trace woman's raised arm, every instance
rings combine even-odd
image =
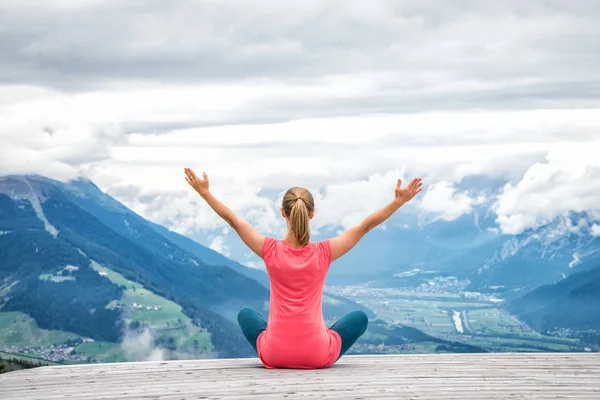
[[[217,214],[231,226],[236,232],[244,243],[256,254],[262,258],[262,250],[265,237],[259,233],[249,224],[240,218],[231,210],[211,194],[209,190],[209,181],[206,173],[203,173],[203,179],[197,177],[193,170],[185,167],[186,180]]]
[[[395,198],[389,204],[377,211],[371,214],[359,224],[349,229],[340,235],[329,240],[331,251],[331,262],[341,257],[353,248],[366,234],[389,218],[392,214],[418,194],[422,189],[422,185],[421,178],[415,178],[404,188],[401,187],[401,181],[399,178],[395,191]]]

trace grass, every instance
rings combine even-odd
[[[434,336],[443,336],[455,334],[454,324],[450,314],[446,309],[446,305],[451,303],[429,302],[418,299],[414,300],[402,299],[404,300],[392,300],[386,301],[386,307],[377,307],[374,302],[366,305],[374,310],[380,318],[384,319],[387,323],[402,324],[412,326]]]
[[[39,327],[33,318],[22,312],[0,312],[0,330],[2,333],[0,336],[0,344],[11,346],[25,346],[46,347],[52,345],[61,344],[67,341],[79,338],[79,336],[75,334],[67,332],[52,330],[46,330]]]
[[[91,267],[102,275],[103,275],[116,285],[120,286],[124,286],[128,289],[140,289],[144,287],[140,284],[127,279],[122,275],[114,271],[104,267],[95,261],[91,260]]]
[[[480,310],[469,310],[467,313],[469,324],[472,330],[494,334],[503,334],[510,333],[511,329],[520,329],[521,324],[518,320],[502,310],[495,308]]]
[[[442,293],[422,293],[399,290],[388,290],[380,292],[375,291],[365,294],[358,291],[356,296],[345,294],[346,297],[363,304],[373,310],[379,318],[391,324],[401,324],[414,327],[430,335],[451,341],[455,341],[478,346],[494,351],[574,351],[580,351],[582,347],[576,340],[560,339],[543,335],[533,330],[505,311],[497,308],[497,304],[471,299],[459,300],[459,295]],[[452,317],[453,310],[462,312],[464,333],[457,332]],[[426,346],[415,346],[414,352],[430,352]],[[444,298],[448,301],[439,300]]]
[[[151,339],[142,342],[146,348],[143,352],[163,346],[169,347],[165,354],[170,358],[189,358],[195,355],[209,353],[213,350],[210,334],[206,329],[194,325],[189,317],[184,314],[181,306],[149,291],[140,284],[127,279],[119,273],[92,262],[92,267],[112,282],[125,288],[122,298],[109,301],[106,308],[121,308],[127,323],[138,323],[141,329],[150,329]],[[79,339],[78,335],[72,333],[52,330],[45,330],[38,327],[34,319],[22,312],[0,312],[0,345],[20,347],[34,346],[42,348],[62,344],[69,340]],[[88,342],[77,346],[74,350],[86,357],[92,357],[99,362],[117,362],[128,361],[128,354],[121,343],[97,342]],[[43,274],[38,278],[58,282],[73,278],[69,276]],[[6,296],[10,290],[10,286],[1,289],[2,296]],[[134,308],[134,303],[144,308]]]
[[[544,338],[544,336],[523,324],[515,317],[503,310],[496,308],[481,310],[467,310],[467,316],[468,322],[471,329],[476,332],[495,335],[517,334],[524,337],[530,337],[539,339]]]
[[[84,354],[89,357],[93,357],[98,362],[123,362],[128,361],[120,344],[107,342],[88,342],[80,345],[74,349],[78,352]]]
[[[462,299],[458,294],[448,293],[439,293],[425,292],[413,291],[409,290],[395,289],[393,293],[392,298],[405,299],[403,298],[414,299],[432,299],[430,298],[439,299],[444,299],[460,301]],[[470,299],[465,299],[465,301],[473,301]]]
[[[425,341],[423,342],[411,343],[389,349],[380,348],[376,345],[366,345],[358,343],[354,345],[348,353],[349,354],[413,354],[436,353],[436,348],[441,344],[429,341]]]
[[[205,329],[194,325],[189,317],[184,314],[181,306],[148,290],[138,283],[130,281],[120,274],[93,262],[92,267],[112,282],[126,288],[121,299],[115,299],[107,304],[106,308],[122,308],[128,323],[137,323],[150,328],[156,341],[170,342],[177,348],[176,353],[184,353],[193,354],[199,352],[211,352],[213,348],[209,332]]]
[[[580,351],[580,346],[575,343],[569,343],[567,342],[563,344],[557,343],[547,342],[543,340],[529,340],[525,338],[516,338],[512,339],[508,338],[487,338],[475,336],[469,339],[468,343],[474,345],[480,346],[493,351],[505,351],[509,350],[516,351],[537,351]]]
[[[72,276],[66,276],[47,274],[40,274],[39,279],[46,281],[58,282],[69,281],[73,281],[76,279]]]
[[[363,335],[362,337],[365,339],[372,340],[385,340],[387,337],[388,336],[376,333],[371,333],[367,328],[367,330]]]
[[[328,296],[325,294],[323,294],[322,299],[323,303],[332,304],[343,304],[343,302],[335,298]]]
[[[62,365],[59,363],[43,359],[33,356],[25,354],[13,353],[5,352],[0,350],[0,360],[4,359],[5,360],[15,359],[26,362],[31,362],[35,363],[40,362],[45,365]]]

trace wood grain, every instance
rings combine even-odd
[[[320,370],[267,370],[255,359],[199,360],[181,360],[148,362],[54,366],[23,370],[0,375],[0,399],[50,399],[154,399],[169,400],[192,399],[304,399],[308,398],[331,399],[592,399],[600,399],[600,353],[482,353],[473,354],[382,355],[372,356],[345,356],[331,368]]]

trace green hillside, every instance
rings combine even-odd
[[[542,286],[527,294],[508,303],[505,308],[536,329],[542,332],[556,334],[566,337],[574,337],[600,347],[600,294],[600,267],[591,270],[579,272],[570,276],[556,284]]]

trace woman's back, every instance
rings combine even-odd
[[[296,368],[316,368],[329,366],[337,360],[341,346],[340,336],[335,332],[327,329],[322,312],[322,292],[326,275],[331,263],[331,253],[328,241],[313,242],[301,248],[295,248],[284,241],[266,237],[263,249],[263,256],[271,284],[270,308],[267,329],[259,337],[257,341],[258,355],[266,366]]]

